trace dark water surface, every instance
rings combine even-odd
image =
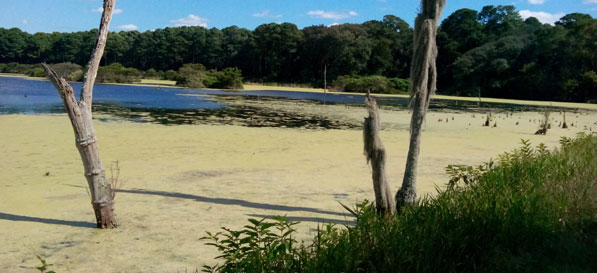
[[[140,122],[148,122],[168,125],[213,123],[218,124],[235,124],[254,127],[331,128],[343,129],[359,127],[357,125],[331,119],[321,115],[275,110],[266,107],[252,106],[251,100],[270,103],[297,101],[302,103],[327,104],[363,105],[363,96],[347,94],[327,94],[307,92],[272,91],[239,91],[195,90],[163,87],[116,85],[96,84],[94,90],[94,111],[117,118]],[[64,112],[62,102],[57,92],[49,81],[34,80],[14,77],[0,77],[0,114],[43,114]],[[491,108],[497,111],[515,111],[536,110],[538,107],[490,103],[482,103],[480,109],[478,103],[449,100],[433,100],[430,109],[475,111],[477,109],[484,112]],[[378,104],[384,108],[402,110],[407,107],[408,100],[404,98],[378,97]],[[71,83],[78,98],[82,83]],[[243,104],[230,103],[237,100],[243,100]],[[109,121],[110,118],[101,117],[101,121]]]

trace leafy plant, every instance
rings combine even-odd
[[[497,160],[476,167],[452,166],[454,188],[420,200],[417,206],[409,207],[394,217],[379,217],[370,203],[365,201],[352,208],[343,205],[356,219],[356,225],[339,226],[330,224],[319,228],[311,244],[293,242],[275,255],[266,255],[272,249],[267,242],[281,240],[279,235],[267,235],[278,222],[250,220],[252,224],[239,231],[224,229],[223,233],[208,237],[222,253],[224,265],[204,268],[209,272],[594,272],[597,265],[597,170],[597,136],[584,134],[575,139],[562,138],[562,147],[550,152],[544,144],[533,147],[529,141],[523,140],[521,147],[511,152],[502,154]],[[291,227],[286,238],[292,238]]]
[[[301,250],[294,246],[298,243],[292,236],[295,231],[294,227],[298,222],[289,221],[284,217],[279,216],[273,219],[273,223],[265,220],[249,219],[250,225],[245,225],[243,229],[237,231],[226,228],[221,228],[225,231],[214,234],[207,232],[207,236],[200,238],[211,242],[205,244],[216,247],[222,254],[216,258],[225,260],[223,265],[208,266],[204,266],[204,272],[285,272],[289,270],[296,272],[301,267],[296,258]]]
[[[48,268],[54,264],[48,264],[45,259],[41,258],[38,254],[37,257],[36,255],[37,259],[41,262],[42,265],[35,268],[38,270],[42,273],[56,273]]]

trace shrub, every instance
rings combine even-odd
[[[408,79],[394,78],[390,78],[391,83],[396,90],[398,90],[399,93],[408,93],[409,89],[409,84],[410,84]]]
[[[162,79],[165,80],[177,81],[179,79],[179,75],[178,72],[175,71],[170,69],[170,70],[165,71],[162,76]]]
[[[175,80],[179,86],[180,85],[192,88],[209,88],[232,89],[242,89],[243,86],[242,81],[242,73],[240,69],[236,68],[227,68],[221,71],[213,70],[207,70],[202,64],[184,64],[178,71],[176,74],[172,73],[172,80]],[[169,74],[168,70],[165,74]]]
[[[134,68],[125,68],[122,64],[118,63],[114,63],[107,66],[99,67],[96,81],[106,83],[127,83],[140,82],[142,77],[142,73],[138,70]]]
[[[339,76],[334,83],[335,89],[345,92],[365,92],[369,89],[372,93],[391,94],[396,94],[408,91],[408,80],[400,79],[391,79],[381,76]]]
[[[177,75],[175,77],[176,82],[177,80],[177,85],[182,85],[191,88],[203,88],[207,87],[205,83],[206,79],[206,69],[203,65],[199,64],[184,64],[178,71]]]
[[[28,74],[36,67],[35,65],[25,64],[21,64],[14,62],[10,62],[12,63],[8,63],[0,64],[0,73],[9,73],[24,74]]]
[[[159,79],[161,78],[160,71],[159,72],[154,69],[155,68],[151,68],[145,72],[143,76],[143,77],[147,79]]]
[[[417,206],[405,208],[401,214],[390,218],[379,217],[371,204],[366,201],[349,211],[356,217],[356,226],[339,227],[327,225],[320,229],[311,244],[295,244],[294,250],[285,250],[284,259],[265,255],[227,255],[241,253],[253,253],[268,249],[249,243],[254,240],[245,238],[249,231],[234,231],[207,237],[223,254],[224,264],[216,267],[206,267],[207,271],[228,272],[594,272],[597,264],[597,135],[581,135],[576,139],[562,138],[560,150],[549,151],[544,144],[533,148],[526,140],[520,149],[500,155],[496,161],[472,168],[462,167],[448,169],[452,177],[448,189],[431,198],[423,198]],[[279,226],[281,219],[274,222],[260,221],[260,225]],[[227,241],[223,246],[222,239]]]
[[[31,77],[45,77],[46,75],[45,71],[44,69],[40,67],[36,67],[29,71],[28,71],[27,75]]]
[[[65,78],[68,81],[82,81],[83,79],[84,72],[83,71],[83,67],[77,64],[67,62],[63,63],[51,64],[49,66],[61,77]],[[45,72],[44,75],[45,77]]]
[[[235,67],[233,68],[226,68],[219,72],[215,72],[216,80],[215,84],[214,82],[210,87],[216,88],[235,89],[243,89],[243,84],[242,73],[240,69]]]
[[[226,260],[225,264],[221,266],[204,266],[204,271],[211,272],[298,272],[302,269],[299,259],[301,250],[294,246],[298,243],[292,236],[295,231],[293,227],[297,222],[288,221],[285,217],[276,217],[274,222],[270,222],[263,220],[249,219],[250,225],[246,225],[243,230],[235,231],[223,227],[224,232],[219,232],[215,234],[207,233],[207,236],[200,239],[211,241],[207,244],[215,247],[223,253],[218,257]]]

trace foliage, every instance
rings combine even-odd
[[[216,258],[225,259],[224,265],[208,266],[204,266],[204,272],[300,272],[301,268],[301,264],[297,258],[300,256],[301,249],[296,247],[297,242],[292,236],[295,231],[294,226],[297,222],[288,221],[285,217],[276,217],[273,222],[265,221],[265,219],[258,220],[254,219],[249,219],[250,225],[245,225],[243,230],[235,231],[225,228],[221,228],[225,231],[214,234],[207,232],[207,236],[200,239],[210,241],[207,245],[215,246],[222,254]]]
[[[152,68],[151,68],[143,73],[143,78],[148,79],[159,79],[163,77],[163,72],[161,73],[156,70]]]
[[[45,259],[41,258],[38,254],[38,256],[36,256],[41,263],[42,265],[35,268],[42,273],[55,273],[54,271],[50,270],[49,269],[50,266],[52,266],[52,264],[48,264]]]
[[[142,76],[141,72],[134,68],[128,68],[119,63],[113,63],[107,66],[99,67],[97,75],[96,82],[107,83],[129,83],[140,82]]]
[[[203,64],[207,71],[235,67],[241,70],[245,79],[254,82],[270,82],[306,84],[323,88],[324,70],[329,80],[345,75],[378,75],[390,78],[409,78],[414,30],[402,19],[388,14],[380,20],[373,20],[358,24],[344,24],[332,26],[311,26],[300,29],[292,23],[278,23],[263,24],[252,30],[234,26],[221,29],[196,26],[172,27],[143,32],[123,31],[110,33],[102,64],[120,63],[127,67],[150,71],[146,76],[173,79],[173,74],[166,71],[176,71],[187,63]],[[447,16],[438,30],[438,93],[452,95],[497,97],[501,98],[590,102],[597,101],[596,77],[597,67],[597,20],[588,14],[575,13],[567,14],[553,25],[543,24],[534,17],[523,20],[513,5],[487,5],[478,10],[460,9]],[[20,63],[25,64],[69,62],[83,66],[87,63],[97,30],[68,33],[41,33],[29,34],[16,28],[0,28],[0,63]],[[19,67],[16,73],[41,74],[33,68]],[[0,71],[7,70],[6,66],[0,65]]]
[[[201,64],[184,64],[178,71],[177,75],[172,80],[176,80],[177,84],[191,88],[203,88],[207,87],[206,82],[212,82],[214,79],[210,79],[206,72],[206,68]]]
[[[68,81],[83,81],[83,67],[77,64],[72,63],[68,62],[64,63],[50,64],[50,65],[59,76],[64,78]],[[32,75],[30,76],[40,76],[45,77],[45,72],[40,68],[43,73],[42,74]]]
[[[216,83],[215,81],[210,87],[216,88],[239,89],[243,89],[243,82],[242,73],[240,69],[235,67],[231,68],[226,68],[221,71],[212,72],[216,78]]]
[[[347,76],[339,76],[334,83],[335,89],[346,92],[365,92],[369,90],[373,93],[392,94],[407,93],[408,89],[408,80],[396,78],[391,79],[381,76]]]
[[[401,214],[391,218],[380,218],[367,200],[350,211],[356,218],[356,226],[338,227],[330,224],[319,229],[312,243],[296,245],[294,250],[285,249],[283,262],[267,256],[234,256],[238,253],[257,253],[264,248],[238,243],[227,243],[218,247],[224,253],[222,266],[210,268],[217,272],[315,272],[593,272],[597,266],[597,167],[597,135],[581,135],[576,139],[563,138],[559,150],[549,151],[543,144],[533,148],[527,140],[519,149],[501,155],[494,163],[471,169],[472,174],[467,174],[468,184],[450,187],[436,196],[424,199],[416,206],[405,208]],[[240,235],[236,238],[234,234],[245,234],[249,231],[227,231],[231,242],[239,242],[246,236]],[[275,264],[281,267],[254,267],[253,264]],[[258,225],[276,225],[276,222],[261,221]]]
[[[176,81],[178,85],[185,86],[191,88],[209,88],[232,89],[243,89],[242,71],[237,68],[226,68],[221,71],[214,70],[208,70],[201,64],[184,64],[177,72],[171,71],[166,71],[166,79]]]
[[[446,172],[450,178],[447,185],[447,189],[453,189],[457,187],[462,184],[467,185],[477,182],[484,174],[492,168],[494,163],[492,160],[487,163],[475,166],[459,165],[448,165],[446,168]]]
[[[36,67],[37,66],[25,64],[21,64],[14,62],[10,62],[12,63],[0,63],[0,73],[10,73],[25,74],[29,75],[32,74]]]

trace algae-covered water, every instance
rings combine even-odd
[[[276,127],[322,129],[360,129],[360,122],[354,123],[332,119],[327,116],[314,114],[306,111],[291,111],[281,108],[272,109],[272,105],[279,103],[286,104],[295,104],[310,108],[327,105],[343,105],[347,107],[363,107],[363,96],[358,94],[349,94],[264,90],[241,91],[197,90],[157,86],[109,85],[97,83],[94,93],[94,113],[108,115],[99,120],[125,119],[135,122],[146,122],[168,125],[191,124],[233,124],[252,127]],[[0,114],[37,114],[64,113],[62,103],[56,91],[50,82],[16,77],[0,77]],[[496,113],[503,112],[537,111],[540,106],[438,99],[431,102],[431,110],[443,111],[492,112]],[[381,96],[376,98],[380,106],[386,109],[399,111],[407,109],[409,99],[402,97],[393,97]],[[82,83],[72,83],[77,95]]]
[[[371,173],[363,154],[361,125],[366,114],[360,95],[259,91],[231,92],[169,88],[96,85],[94,123],[102,160],[108,169],[118,161],[121,184],[115,204],[119,228],[115,230],[94,229],[94,220],[82,167],[69,119],[63,112],[58,96],[49,82],[0,78],[0,205],[0,272],[38,272],[34,267],[40,265],[36,255],[44,257],[56,272],[192,272],[206,263],[213,264],[217,251],[200,240],[207,231],[216,232],[222,225],[236,230],[246,224],[246,218],[268,218],[280,215],[302,222],[297,226],[300,240],[309,240],[321,223],[349,224],[354,221],[339,203],[350,206],[365,199],[373,200]],[[589,133],[597,129],[597,114],[593,111],[567,110],[568,129],[558,128],[564,114],[555,109],[551,116],[553,127],[546,136],[533,135],[541,118],[537,106],[486,104],[437,100],[428,115],[423,135],[419,166],[418,191],[420,195],[433,194],[448,181],[443,169],[449,164],[479,164],[503,152],[518,147],[522,138],[554,148],[562,136],[572,137],[581,132]],[[387,150],[387,175],[392,192],[400,186],[408,146],[410,114],[406,107],[406,99],[379,97],[381,103],[382,139]],[[490,110],[493,114],[492,127],[481,126]]]

